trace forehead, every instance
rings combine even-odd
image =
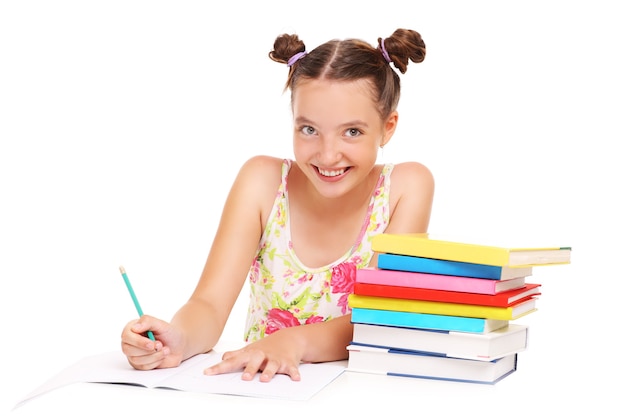
[[[341,119],[345,118],[360,119],[378,117],[377,107],[372,94],[372,84],[367,80],[362,79],[353,81],[309,80],[299,82],[297,86],[292,92],[292,104],[295,117],[304,117],[314,121],[319,118],[330,119]]]

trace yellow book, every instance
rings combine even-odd
[[[494,245],[485,245],[480,243],[466,242],[442,239],[426,233],[418,234],[387,234],[383,233],[373,237],[372,248],[376,252],[469,263],[506,267],[527,267],[556,264],[569,264],[571,260],[571,247],[552,246],[538,247],[510,247]]]
[[[500,307],[442,302],[395,298],[391,298],[350,294],[348,300],[348,306],[352,308],[393,311],[440,315],[490,319],[501,320],[513,320],[536,311],[536,298],[531,298],[508,307]]]

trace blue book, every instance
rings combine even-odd
[[[509,324],[509,320],[502,320],[430,314],[419,313],[390,310],[383,310],[353,307],[351,315],[351,323],[357,323],[390,326],[421,329],[466,332],[475,333],[487,333],[504,327]]]
[[[479,278],[495,280],[507,280],[520,277],[526,277],[532,274],[532,267],[507,267],[443,260],[404,255],[384,253],[379,253],[377,264],[378,268],[383,269],[434,274],[456,276],[463,276],[473,278]]]

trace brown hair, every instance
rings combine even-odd
[[[301,80],[321,79],[347,81],[367,79],[371,82],[374,102],[378,103],[378,111],[383,119],[396,109],[400,98],[400,78],[396,71],[392,69],[383,53],[384,50],[393,64],[402,74],[406,72],[409,60],[419,63],[424,60],[426,51],[424,42],[418,32],[407,29],[397,29],[389,38],[378,38],[378,44],[376,48],[359,39],[331,40],[308,52],[289,67],[289,72],[285,87],[293,92]],[[297,53],[306,51],[305,43],[295,34],[282,34],[276,38],[273,49],[268,56],[274,61],[285,64]]]

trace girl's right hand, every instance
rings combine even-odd
[[[140,370],[148,370],[158,368],[169,368],[178,366],[182,362],[183,340],[182,332],[167,322],[155,318],[144,314],[140,319],[131,321],[124,327],[121,337],[121,345],[122,351],[126,356],[129,363],[133,368]],[[152,331],[156,341],[149,339],[146,334],[148,330]]]

